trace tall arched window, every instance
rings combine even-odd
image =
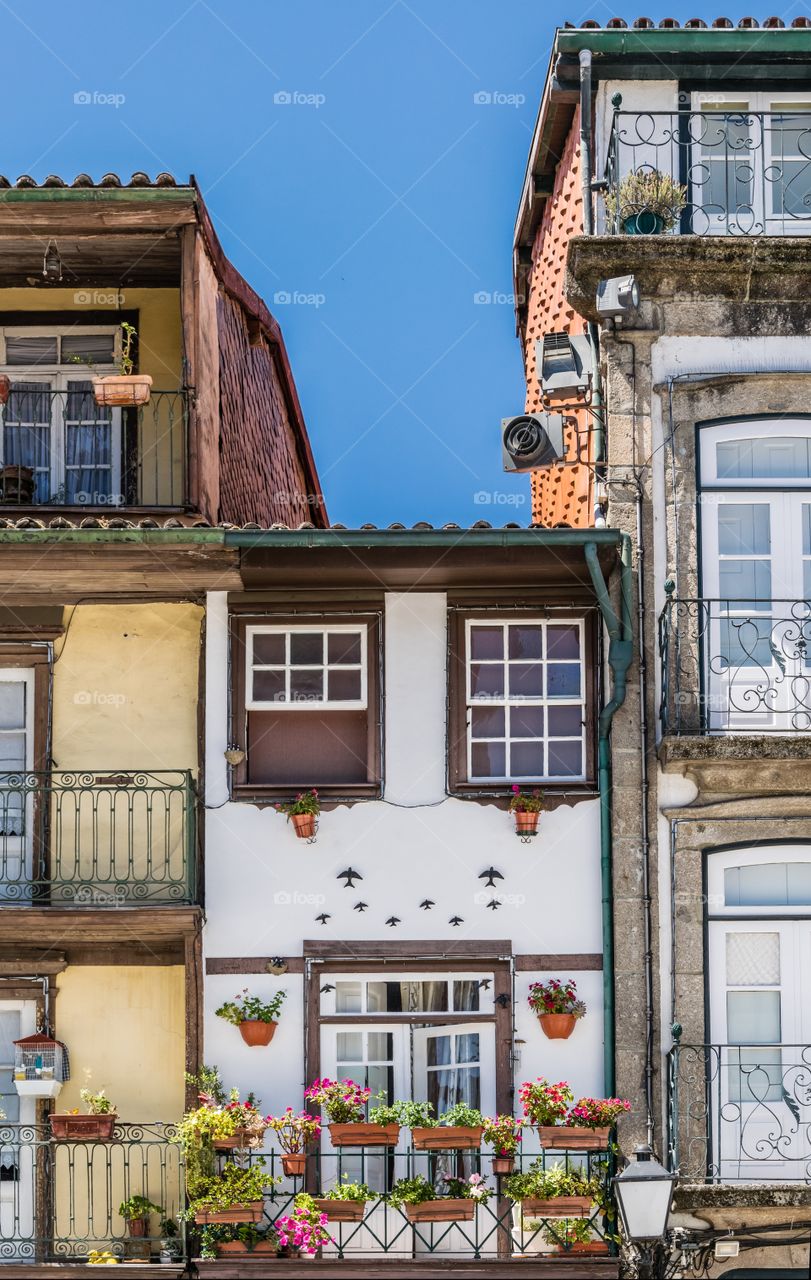
[[[811,418],[749,419],[699,428],[701,600],[700,609],[707,725],[710,731],[811,731]]]

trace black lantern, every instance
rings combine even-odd
[[[620,1219],[625,1237],[632,1243],[647,1243],[664,1240],[672,1204],[676,1175],[670,1173],[654,1158],[650,1145],[636,1147],[634,1158],[614,1180],[614,1187]]]
[[[62,265],[60,256],[57,248],[55,242],[51,240],[49,242],[44,255],[42,273],[44,278],[50,282],[59,282],[62,278]]]

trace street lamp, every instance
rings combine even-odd
[[[639,1275],[644,1278],[664,1275],[664,1243],[677,1175],[669,1173],[654,1157],[650,1146],[644,1145],[636,1148],[633,1159],[613,1181],[621,1224],[625,1238],[637,1249],[640,1260]]]

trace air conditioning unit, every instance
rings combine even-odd
[[[585,401],[590,397],[592,377],[592,361],[591,344],[587,335],[571,335],[565,332],[547,333],[536,345],[536,361],[543,398],[561,398],[571,400]]]
[[[541,413],[537,414],[526,414],[502,420],[502,437],[503,469],[508,472],[525,472],[559,461],[564,455],[564,420],[561,414]]]

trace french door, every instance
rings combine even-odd
[[[811,970],[811,921],[753,920],[710,921],[710,1003],[711,1033],[717,1056],[710,1069],[712,1154],[721,1180],[805,1180],[811,1155],[811,1053],[806,1046],[811,1042],[811,1015],[802,977]]]
[[[13,1083],[14,1041],[37,1030],[35,1001],[0,1001],[0,1106],[7,1119],[0,1121],[0,1251],[6,1261],[14,1257],[18,1247],[20,1257],[30,1256],[31,1242],[34,1235],[34,1192],[36,1167],[36,1150],[31,1130],[27,1139],[25,1127],[35,1123],[35,1098],[19,1098]]]
[[[27,776],[34,764],[33,718],[34,700],[34,673],[30,669],[0,668],[0,901],[24,903],[30,899],[34,856],[34,789],[28,784]]]

